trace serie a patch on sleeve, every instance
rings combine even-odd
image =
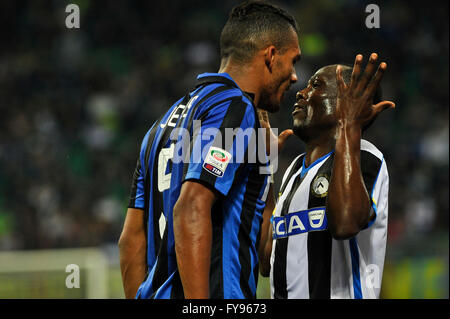
[[[232,157],[230,153],[222,149],[217,147],[211,146],[206,156],[205,160],[203,164],[203,168],[212,174],[218,177],[222,177],[224,174],[228,164]]]

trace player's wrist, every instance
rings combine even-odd
[[[343,120],[342,119],[338,121],[338,129],[340,132],[344,132],[348,134],[362,135],[362,130],[363,124],[359,123],[355,121]]]

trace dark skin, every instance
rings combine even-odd
[[[294,131],[306,144],[305,166],[308,166],[316,160],[333,150],[335,151],[332,172],[329,185],[326,209],[329,231],[334,239],[342,240],[354,237],[374,216],[370,215],[371,209],[371,201],[363,179],[360,163],[360,143],[363,127],[385,109],[395,107],[395,103],[388,101],[383,101],[375,105],[372,104],[373,97],[387,66],[383,61],[376,67],[378,56],[373,52],[361,77],[362,55],[357,55],[353,69],[350,84],[345,84],[341,74],[343,66],[335,65],[325,67],[319,70],[310,80],[306,88],[297,93],[297,101],[295,105],[293,114],[294,122]],[[262,275],[268,276],[270,271],[270,258],[272,246],[272,229],[265,224],[267,228],[262,230],[268,233],[266,242],[262,243],[260,269]],[[264,213],[267,217],[273,210],[275,205],[268,202]]]
[[[209,298],[209,275],[211,254],[212,234],[211,209],[218,195],[204,185],[191,181],[183,182],[180,195],[174,207],[173,214],[175,245],[178,269],[183,286],[184,295],[186,299],[204,299]],[[254,94],[254,104],[259,108],[272,112],[278,111],[285,92],[297,81],[297,77],[294,66],[300,58],[300,50],[296,33],[294,29],[285,36],[290,37],[289,43],[283,51],[270,44],[256,52],[253,58],[249,63],[243,64],[235,61],[232,56],[222,61],[219,72],[225,72],[229,74],[242,90]],[[121,262],[122,277],[126,298],[133,298],[146,275],[145,249],[139,247],[146,247],[146,238],[141,233],[127,228],[143,229],[143,221],[135,215],[143,214],[143,210],[132,211],[128,210],[123,231],[119,243],[119,251]],[[280,134],[282,139],[293,133],[290,129]]]
[[[145,278],[147,272],[146,251],[146,238],[144,226],[144,211],[141,209],[128,208],[126,217],[122,233],[119,240],[119,245],[120,265],[124,290],[125,296],[128,300],[134,298],[140,285]]]

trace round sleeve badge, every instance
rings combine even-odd
[[[328,176],[324,174],[321,174],[316,176],[312,183],[311,187],[311,191],[314,196],[319,197],[326,197],[327,195],[329,184]]]

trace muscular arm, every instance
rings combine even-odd
[[[263,213],[263,220],[261,230],[261,236],[258,251],[260,262],[260,271],[261,275],[265,277],[269,276],[270,272],[270,259],[272,247],[272,229],[270,220],[275,207],[275,203],[273,191],[273,182],[270,186],[269,191],[267,197],[266,206]]]
[[[360,161],[360,150],[361,128],[343,124],[338,130],[338,137],[336,141],[335,154],[333,165],[332,174],[328,191],[327,208],[327,213],[329,228],[333,237],[337,239],[346,239],[354,236],[368,223],[371,204],[369,196],[365,186],[361,170]]]
[[[356,57],[350,83],[348,87],[343,80],[339,65],[336,70],[338,89],[338,97],[336,107],[336,113],[338,117],[338,125],[336,133],[335,155],[330,183],[328,191],[327,206],[327,215],[330,232],[335,239],[346,239],[354,236],[369,222],[370,214],[371,200],[365,186],[361,170],[360,159],[361,161],[360,143],[362,131],[362,127],[376,117],[379,113],[388,108],[393,108],[395,104],[389,101],[383,101],[375,105],[372,104],[374,93],[380,82],[387,65],[383,61],[376,70],[377,54],[373,53],[364,72],[360,77],[362,60],[361,54]]]
[[[183,287],[184,293],[186,299],[205,299],[210,297],[209,292],[209,276],[211,253],[212,235],[211,209],[217,196],[208,188],[198,183],[187,181],[182,186],[179,198],[176,203],[173,211],[174,225],[175,248],[179,272]]]
[[[119,249],[120,265],[124,290],[126,299],[134,298],[139,287],[145,278],[147,270],[146,255],[146,239],[144,225],[144,210],[129,208],[126,217],[123,229],[118,243]]]

